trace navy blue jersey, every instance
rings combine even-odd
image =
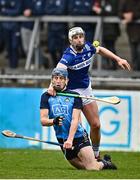
[[[32,6],[31,11],[32,9],[32,15],[37,16],[41,15],[45,15],[46,13],[46,0],[32,0]]]
[[[59,62],[67,66],[68,70],[68,76],[69,80],[68,85],[68,89],[85,88],[87,88],[89,85],[89,77],[88,72],[89,68],[92,58],[92,56],[96,53],[96,49],[95,48],[91,43],[87,42],[84,47],[83,52],[79,53],[76,53],[73,49],[72,47],[67,48]]]
[[[48,109],[49,111],[49,117],[50,119],[54,118],[58,116],[62,116],[64,117],[63,121],[63,125],[61,126],[54,125],[54,127],[57,139],[58,138],[66,139],[68,138],[69,130],[71,125],[72,115],[73,109],[82,109],[82,102],[81,98],[77,98],[64,96],[51,96],[46,92],[41,96],[40,109]],[[81,137],[83,134],[84,130],[80,123],[79,122],[77,130],[74,137],[75,138]]]
[[[68,11],[69,15],[77,15],[75,16],[80,15],[90,15],[92,14],[92,10],[93,0],[69,0],[68,3]]]
[[[66,15],[67,11],[67,0],[47,0],[46,3],[46,13],[49,15]]]
[[[23,4],[23,0],[0,0],[0,15],[7,16],[17,16],[22,14],[23,6],[22,8]],[[8,30],[13,30],[13,29],[17,31],[19,30],[19,22],[12,22],[4,21],[6,22],[2,22],[2,24],[3,28],[10,29]]]
[[[23,0],[0,0],[0,13],[1,15],[10,16],[15,16],[20,15],[22,14],[22,10]]]

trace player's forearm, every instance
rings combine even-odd
[[[43,117],[42,119],[41,117],[41,122],[42,126],[50,126],[54,125],[53,120],[54,119],[48,119],[50,118]]]
[[[78,119],[73,119],[71,123],[71,124],[69,132],[68,140],[69,140],[73,141],[75,134],[77,130],[78,124]]]
[[[58,63],[56,67],[57,68],[62,68],[67,69],[67,66],[61,63]]]
[[[99,53],[100,55],[108,58],[114,60],[118,62],[118,61],[122,59],[118,56],[114,54],[114,53],[107,49],[103,47],[99,47],[98,55]]]
[[[50,93],[51,96],[55,96],[56,94],[56,92],[54,88],[53,89],[53,85],[52,82],[51,82],[47,91],[49,95]]]
[[[52,86],[52,82],[50,82],[49,87],[50,88],[54,87]]]

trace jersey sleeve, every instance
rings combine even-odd
[[[48,104],[49,95],[46,94],[48,93],[44,93],[43,95],[42,93],[40,104],[40,109],[49,109],[49,102]]]
[[[71,65],[73,59],[72,56],[73,55],[67,54],[66,53],[64,54],[63,55],[59,62],[67,66],[67,67]]]
[[[96,49],[94,45],[89,42],[87,42],[86,45],[90,47],[90,48],[94,55],[96,53]]]
[[[75,97],[74,102],[73,108],[76,109],[82,109],[83,107],[82,103],[82,99],[80,98],[76,98]]]

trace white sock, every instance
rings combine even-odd
[[[95,158],[98,157],[99,157],[99,145],[97,144],[92,144],[92,148],[94,152]]]

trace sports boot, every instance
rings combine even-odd
[[[104,165],[103,169],[109,169],[116,170],[117,168],[115,164],[113,163],[112,163],[110,155],[107,154],[103,156],[105,157],[102,159],[102,161]]]

